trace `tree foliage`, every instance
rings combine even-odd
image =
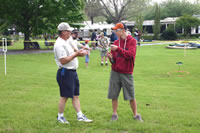
[[[94,0],[87,0],[85,6],[85,12],[92,22],[93,25],[94,21],[94,18],[102,15],[103,11],[103,9],[100,3],[100,1]]]
[[[23,32],[25,36],[24,40],[30,40],[30,36],[33,35],[38,35],[43,33],[44,32],[51,32],[51,31],[56,29],[57,24],[61,22],[61,21],[65,21],[71,23],[83,20],[83,14],[84,2],[81,0],[16,0],[0,0],[0,16],[2,19],[1,23],[5,23],[9,25],[15,25],[17,31]],[[28,43],[23,43],[25,44],[24,48],[28,50],[29,46]]]
[[[157,39],[155,40],[159,39],[160,29],[161,25],[160,20],[160,7],[157,3],[155,6],[156,11],[155,9],[154,23],[153,27],[154,39]]]
[[[200,3],[192,3],[188,0],[166,0],[168,1],[164,1],[160,4],[161,10],[161,19],[163,19],[167,17],[179,17],[184,15],[185,14],[193,15],[194,14],[200,14]],[[155,10],[154,6],[150,6],[145,10],[145,14],[144,16],[145,20],[152,20],[154,18],[154,14],[151,13],[156,11]]]
[[[186,36],[191,34],[191,29],[192,27],[196,27],[200,25],[200,19],[197,18],[190,15],[186,15],[186,14],[182,16],[176,21],[176,27],[179,28],[183,28],[184,30],[184,35],[186,35]]]
[[[138,14],[136,18],[136,22],[135,20],[136,24],[135,22],[135,27],[139,29],[141,34],[142,32],[143,34],[143,26],[144,18],[142,14],[143,13],[139,14]]]

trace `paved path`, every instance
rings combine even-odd
[[[154,45],[158,45],[171,44],[175,44],[175,42],[170,42],[172,43],[167,42],[163,43],[165,42],[161,43],[151,43],[141,44],[141,46],[145,46]]]
[[[7,54],[34,54],[47,53],[53,53],[53,50],[31,50],[27,51],[21,50],[9,50],[8,49]],[[3,52],[1,48],[0,50],[0,54],[3,54]]]

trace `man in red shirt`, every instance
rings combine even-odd
[[[134,92],[133,71],[135,62],[136,50],[136,41],[132,36],[127,34],[126,32],[126,28],[125,24],[121,23],[119,23],[113,28],[112,28],[116,33],[119,39],[114,42],[114,45],[111,45],[111,52],[107,53],[107,55],[109,58],[112,64],[112,68],[110,78],[108,97],[108,98],[113,100],[112,101],[113,111],[112,120],[117,120],[118,118],[117,110],[118,104],[118,98],[121,88],[123,88],[123,92],[124,100],[128,100],[130,101],[130,105],[133,112],[134,118],[136,120],[143,121],[141,115],[137,113],[137,106],[135,97]]]

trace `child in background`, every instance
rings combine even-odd
[[[88,50],[88,53],[85,57],[85,64],[88,69],[88,65],[90,58],[89,60],[90,54],[90,50]],[[89,40],[86,40],[85,43],[85,47],[89,49],[90,49],[88,42],[89,44]]]

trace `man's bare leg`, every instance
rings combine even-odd
[[[118,100],[116,99],[112,99],[112,100],[113,114],[111,120],[114,121],[118,120],[117,110],[118,104]]]
[[[93,121],[89,119],[82,113],[80,105],[80,101],[78,96],[74,96],[72,100],[72,103],[74,108],[77,113],[77,120],[80,121],[88,122],[92,122]]]
[[[143,122],[142,117],[141,115],[137,113],[137,108],[136,99],[132,100],[130,100],[130,104],[134,117],[135,120],[140,120],[138,121]]]
[[[80,106],[80,101],[78,96],[74,96],[72,100],[72,103],[74,108],[77,113],[79,113],[81,111]]]
[[[60,97],[60,99],[58,107],[58,115],[57,120],[62,123],[66,123],[69,124],[69,122],[65,119],[64,115],[64,111],[67,100],[68,99],[64,97]]]
[[[137,108],[136,99],[132,100],[130,100],[130,105],[134,115],[135,117],[137,114]]]
[[[117,115],[118,100],[116,99],[112,99],[112,103],[113,111],[113,115]]]
[[[58,110],[59,113],[62,114],[64,113],[65,103],[66,105],[67,98],[63,97],[60,97],[59,105]]]

